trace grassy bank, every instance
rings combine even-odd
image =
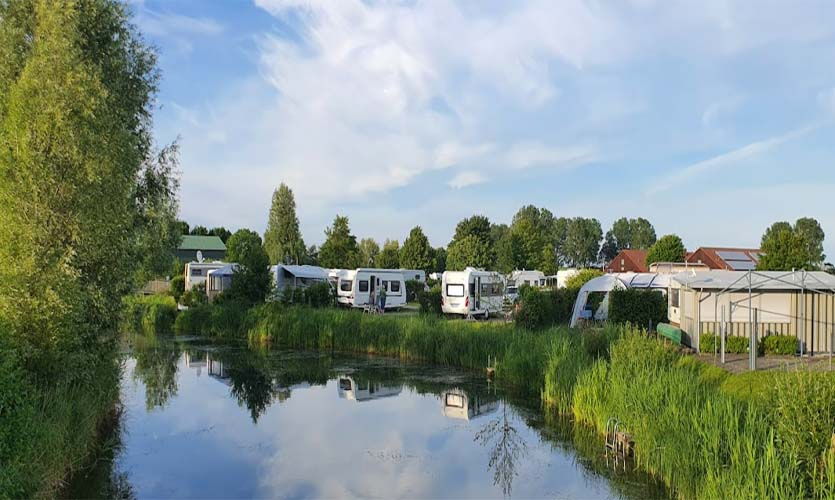
[[[117,400],[119,368],[115,361],[89,366],[82,379],[68,377],[58,383],[44,384],[32,380],[20,365],[15,351],[7,346],[0,346],[3,354],[0,358],[0,470],[0,497],[9,498],[53,497],[69,473],[82,467],[90,452],[96,446],[99,427],[104,417],[112,411]]]
[[[731,374],[698,360],[630,328],[614,326],[581,332],[560,327],[528,332],[508,324],[457,321],[427,316],[398,317],[361,314],[351,310],[297,308],[268,304],[246,311],[214,310],[210,308],[192,313],[200,319],[204,331],[183,333],[247,334],[251,342],[299,349],[343,351],[384,355],[434,364],[481,370],[495,359],[497,380],[537,394],[556,413],[568,415],[603,435],[608,418],[617,418],[636,441],[636,460],[642,469],[661,477],[679,495],[686,498],[712,498],[738,496],[749,498],[835,498],[835,456],[831,442],[835,423],[835,376],[827,373],[797,372]],[[239,322],[230,329],[228,320],[216,324],[212,318],[239,318]],[[183,325],[193,320],[180,314],[176,324]]]

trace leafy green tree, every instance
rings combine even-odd
[[[647,249],[653,245],[656,241],[656,234],[654,228],[650,222],[644,218],[630,219],[624,217],[617,220],[613,223],[612,227],[606,234],[604,242],[601,248],[601,260],[606,261],[611,261],[622,249]]]
[[[415,226],[410,232],[403,245],[400,251],[400,267],[407,269],[420,269],[430,273],[433,265],[432,248],[428,240],[420,226]]]
[[[476,215],[463,219],[457,224],[455,233],[453,237],[453,241],[460,240],[471,235],[484,242],[491,241],[491,223],[487,217],[480,215]]]
[[[526,257],[523,250],[523,245],[518,235],[508,230],[501,238],[496,246],[496,263],[495,268],[500,272],[507,274],[518,268],[525,267],[519,263],[524,263]]]
[[[557,264],[557,257],[553,246],[549,245],[545,245],[542,249],[537,269],[543,272],[547,276],[555,275],[558,269]]]
[[[468,235],[462,239],[454,241],[448,248],[447,253],[447,270],[459,271],[469,266],[479,268],[488,268],[493,260],[493,256],[489,244],[480,239],[474,235]]]
[[[797,220],[793,226],[787,222],[777,222],[765,230],[761,243],[761,249],[765,254],[759,259],[757,270],[779,270],[786,271],[794,269],[804,269],[809,270],[820,269],[825,258],[823,251],[824,232],[817,221],[811,218],[802,218]]]
[[[181,220],[177,220],[176,222],[177,226],[177,230],[179,234],[184,235],[188,235],[190,230],[190,228],[189,224],[185,221]]]
[[[585,267],[593,263],[597,260],[602,232],[598,219],[577,217],[569,220],[567,224],[565,240],[562,246],[563,257],[568,264],[574,267]]]
[[[306,253],[305,263],[310,265],[314,265],[319,266],[319,250],[316,245],[312,245],[307,248]]]
[[[686,250],[680,237],[674,234],[663,235],[647,252],[646,263],[647,266],[657,262],[683,262],[686,255]]]
[[[278,189],[274,191],[264,240],[265,249],[269,255],[271,264],[285,263],[292,264],[300,263],[305,259],[306,248],[299,229],[299,222],[296,212],[296,206],[293,192],[286,184],[281,183]]]
[[[218,236],[225,244],[228,240],[232,234],[229,230],[222,226],[220,227],[215,227],[210,230],[209,233],[210,236]]]
[[[432,253],[433,257],[433,267],[432,272],[438,273],[442,273],[446,270],[447,250],[443,247],[438,247],[433,249]]]
[[[378,256],[376,265],[378,268],[389,269],[396,269],[400,267],[400,246],[398,240],[391,240],[387,239],[384,244],[382,250]]]
[[[514,215],[510,230],[515,237],[514,243],[521,246],[515,253],[516,260],[513,268],[538,269],[543,260],[544,251],[554,253],[555,249],[553,238],[554,224],[555,220],[553,214],[546,209],[537,207],[533,205],[528,205],[523,207]]]
[[[229,239],[227,245],[227,259],[239,265],[233,277],[230,289],[224,292],[224,298],[241,301],[250,304],[256,304],[264,301],[270,292],[271,284],[271,278],[269,272],[269,259],[263,247],[260,236],[254,231],[247,229],[239,229]]]
[[[359,245],[363,266],[370,267],[375,267],[380,250],[379,244],[372,238],[365,238],[360,241]]]
[[[121,3],[105,0],[80,2],[16,0],[0,2],[0,242],[0,319],[24,355],[23,365],[46,380],[84,379],[95,365],[113,353],[122,297],[136,285],[137,267],[154,268],[162,259],[141,252],[174,253],[170,246],[179,236],[170,217],[175,202],[176,180],[169,168],[177,165],[173,160],[160,164],[151,138],[153,105],[158,79],[155,54],[143,43]],[[160,153],[176,159],[175,146]],[[152,243],[153,233],[162,239]]]
[[[338,268],[353,269],[362,267],[360,250],[355,236],[351,233],[348,218],[344,216],[337,215],[332,226],[325,231],[326,239],[319,251],[319,257],[320,265],[327,268]]]
[[[191,235],[200,236],[210,236],[209,229],[204,226],[200,225],[193,227],[190,232]]]
[[[568,232],[568,228],[570,219],[564,217],[554,218],[551,233],[551,240],[555,248],[555,251],[559,265],[566,266],[570,265],[568,256],[566,253],[566,244]]]

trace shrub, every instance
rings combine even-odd
[[[442,293],[440,285],[435,285],[428,291],[418,291],[417,298],[420,305],[420,312],[424,314],[430,314],[440,316],[442,313],[442,307],[441,303],[442,297]]]
[[[180,275],[176,275],[171,279],[170,284],[170,294],[174,299],[178,304],[180,301],[180,299],[185,292],[184,288],[185,284],[185,278],[181,273]]]
[[[424,291],[424,284],[416,280],[408,280],[405,282],[406,288],[406,298],[407,302],[413,302],[418,299],[418,294]]]
[[[743,354],[748,353],[749,341],[748,337],[738,336],[726,336],[725,352],[729,354]],[[708,353],[716,352],[720,352],[721,348],[721,337],[708,333],[702,333],[700,336],[699,347],[701,352]],[[764,354],[764,344],[761,340],[758,344],[758,355]]]
[[[123,298],[122,329],[128,333],[141,333],[149,335],[160,333],[166,334],[173,332],[173,327],[177,310],[177,306],[173,297],[156,295],[144,296],[136,295]]]
[[[578,290],[586,283],[592,279],[603,275],[602,271],[595,269],[582,269],[567,279],[565,284],[566,288]]]
[[[294,287],[288,287],[278,294],[278,302],[285,305],[304,305],[316,308],[328,307],[336,304],[334,291],[330,284],[326,282],[322,282],[313,284],[306,288]]]
[[[212,306],[205,304],[200,304],[192,306],[185,310],[179,312],[174,323],[174,332],[177,334],[200,335],[205,335],[210,333],[210,329],[212,316],[211,312]]]
[[[794,355],[798,349],[798,340],[796,337],[788,335],[769,335],[760,340],[766,354],[787,355]]]
[[[182,295],[181,300],[182,305],[190,308],[190,307],[201,304],[205,304],[209,301],[206,292],[206,283],[204,282],[194,286],[192,289],[187,291]]]
[[[656,325],[667,320],[667,302],[665,297],[661,292],[653,290],[628,289],[624,290],[611,290],[609,297],[609,307],[608,320],[617,323],[630,323],[642,328],[649,328],[649,324]]]
[[[519,326],[528,329],[533,329],[546,327],[559,324],[566,324],[570,319],[577,291],[576,289],[542,290],[524,285],[520,289],[519,301],[521,305],[520,309],[516,316],[516,321]]]

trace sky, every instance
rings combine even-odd
[[[835,254],[835,1],[802,1],[533,0],[400,0],[133,0],[134,21],[158,52],[162,78],[155,117],[156,140],[162,145],[179,138],[181,146],[181,217],[193,224],[265,230],[272,191],[283,181],[294,190],[303,235],[307,244],[320,244],[336,213],[348,216],[357,237],[404,239],[412,226],[421,225],[434,247],[447,245],[459,220],[477,213],[507,224],[522,205],[535,204],[561,216],[598,217],[605,232],[618,217],[646,217],[659,235],[676,232],[690,250],[700,246],[758,246],[763,230],[774,221],[816,217],[828,235],[824,248],[831,261]]]

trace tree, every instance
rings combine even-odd
[[[377,259],[377,267],[385,269],[396,269],[400,267],[400,246],[398,241],[386,239],[382,249]]]
[[[491,241],[491,225],[489,220],[487,217],[480,215],[476,215],[463,219],[457,224],[455,233],[453,237],[453,241],[460,240],[471,235],[484,242]]]
[[[611,261],[622,249],[647,249],[656,242],[656,233],[651,223],[644,218],[630,219],[623,217],[614,222],[611,229],[606,233],[605,240],[600,252],[602,261]]]
[[[218,236],[225,244],[233,233],[224,227],[213,227],[209,232],[209,236]]]
[[[327,268],[335,268],[354,269],[362,267],[360,250],[355,236],[350,232],[349,219],[344,216],[337,215],[332,226],[325,231],[326,239],[319,251],[319,257],[320,265]]]
[[[205,226],[199,225],[194,227],[193,227],[190,232],[191,235],[200,236],[209,236],[209,230]]]
[[[0,317],[16,347],[21,347],[23,366],[52,383],[62,378],[86,383],[93,368],[111,360],[123,296],[135,287],[138,267],[159,263],[158,256],[141,255],[146,251],[174,254],[170,244],[178,238],[170,217],[177,183],[172,171],[175,161],[157,162],[161,153],[174,161],[176,148],[156,152],[152,138],[152,111],[158,80],[155,55],[142,41],[121,3],[105,0],[83,2],[22,0],[0,3],[0,242]],[[152,243],[154,233],[164,238]]]
[[[551,240],[554,245],[558,263],[565,266],[569,265],[569,259],[566,253],[566,244],[569,222],[570,220],[564,217],[560,217],[555,219],[552,225],[552,229]]]
[[[525,267],[518,264],[525,262],[525,256],[519,236],[513,232],[507,231],[501,238],[496,246],[496,261],[495,268],[500,272],[507,274],[518,268]]]
[[[375,267],[380,250],[379,244],[373,238],[365,238],[360,241],[359,245],[361,256],[362,266]]]
[[[553,245],[544,245],[542,250],[537,268],[547,276],[555,275],[558,269],[557,264],[557,258]]]
[[[565,240],[562,247],[563,257],[568,264],[574,267],[585,267],[595,262],[598,256],[600,243],[602,236],[602,230],[599,221],[593,218],[589,219],[580,217],[576,217],[569,220],[567,224]]]
[[[438,273],[442,273],[446,270],[447,252],[444,247],[438,247],[433,250],[433,267],[432,272]]]
[[[515,260],[514,269],[538,269],[542,263],[544,253],[555,254],[555,244],[553,237],[555,219],[552,213],[546,209],[537,207],[533,205],[528,205],[523,207],[514,215],[510,230],[514,237],[514,244],[518,246],[514,253]],[[556,266],[556,257],[554,263],[551,267]]]
[[[459,271],[469,266],[479,268],[485,269],[489,267],[493,259],[489,245],[474,235],[469,235],[461,239],[455,241],[448,246],[446,264],[447,270]]]
[[[176,221],[178,233],[182,235],[188,235],[189,233],[190,228],[189,224],[185,221],[181,220]]]
[[[235,300],[250,304],[256,304],[264,301],[270,292],[271,286],[271,278],[269,272],[269,258],[264,250],[260,236],[254,231],[247,229],[239,229],[229,239],[227,245],[227,259],[238,264],[238,268],[235,270],[230,289],[223,293],[224,298]]]
[[[296,212],[296,206],[293,192],[286,184],[281,183],[278,189],[274,191],[264,239],[265,248],[272,264],[284,263],[293,264],[300,264],[305,258],[306,248],[299,229],[299,222]]]
[[[794,226],[784,221],[773,223],[764,233],[761,243],[761,250],[765,253],[758,262],[757,269],[762,270],[773,270],[788,271],[794,269],[804,269],[809,270],[820,269],[825,258],[823,251],[824,232],[817,221],[811,218],[801,218],[796,221]]]
[[[319,264],[319,250],[316,245],[312,245],[307,248],[305,262],[306,264],[318,266]]]
[[[647,266],[657,262],[682,262],[685,260],[686,250],[679,236],[674,234],[670,234],[661,237],[655,244],[651,246],[647,254],[646,261]]]
[[[430,273],[433,265],[432,248],[428,240],[420,226],[415,226],[410,232],[403,245],[400,251],[400,267],[407,269],[419,269]]]
[[[481,215],[476,215],[463,219],[457,224],[453,239],[448,246],[447,263],[448,269],[454,269],[452,265],[458,266],[463,262],[476,256],[472,255],[465,257],[473,248],[459,244],[470,237],[478,241],[476,249],[478,255],[477,259],[478,267],[488,269],[493,267],[495,259],[494,243],[492,237],[493,228],[488,218]],[[457,249],[453,255],[453,248]],[[457,260],[461,258],[465,260]]]
[[[586,283],[592,279],[603,275],[602,271],[595,269],[582,269],[566,279],[565,286],[569,289],[579,289]]]

